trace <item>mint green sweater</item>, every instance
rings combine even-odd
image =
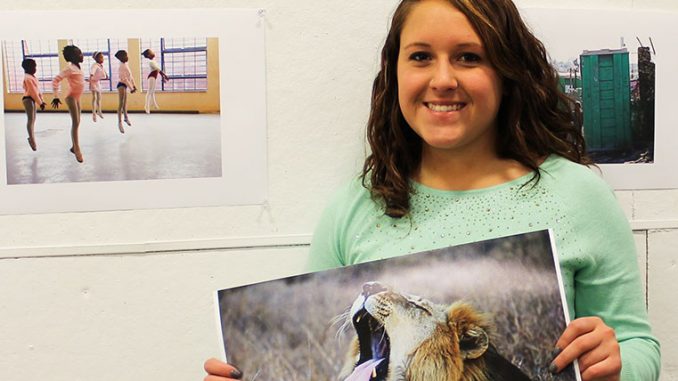
[[[326,209],[316,229],[311,247],[310,266],[313,270],[327,269],[478,241],[551,228],[554,234],[569,310],[570,317],[599,316],[616,331],[622,354],[622,381],[650,381],[658,379],[660,364],[659,343],[652,334],[648,322],[631,229],[610,188],[590,169],[557,156],[551,156],[541,166],[541,179],[534,188],[531,183],[521,188],[530,179],[532,174],[498,186],[470,191],[440,191],[415,183],[410,218],[394,219],[385,215],[383,208],[372,200],[368,191],[357,180],[340,190]]]

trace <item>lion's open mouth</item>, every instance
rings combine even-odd
[[[360,356],[353,373],[344,381],[385,381],[388,373],[390,347],[390,340],[383,326],[363,308],[353,315],[352,321],[358,336]]]

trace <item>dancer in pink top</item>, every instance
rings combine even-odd
[[[83,62],[83,55],[81,50],[77,46],[69,45],[63,48],[64,59],[68,62],[68,66],[59,73],[53,80],[53,86],[55,98],[51,101],[53,108],[58,108],[61,103],[59,96],[59,85],[62,80],[66,79],[69,86],[69,92],[65,99],[72,121],[71,135],[72,141],[72,146],[70,150],[75,156],[77,161],[83,163],[83,157],[80,149],[78,132],[79,128],[81,110],[80,99],[85,87],[84,75],[79,64]]]
[[[38,81],[35,75],[37,68],[36,60],[30,59],[24,59],[22,62],[22,66],[25,72],[25,75],[23,83],[24,94],[22,100],[27,116],[28,143],[33,151],[37,151],[37,146],[35,141],[34,130],[35,121],[37,112],[36,105],[39,105],[40,109],[44,111],[45,105],[40,89]]]
[[[118,126],[121,133],[125,132],[122,122],[124,117],[124,121],[128,126],[132,126],[127,113],[127,88],[129,88],[131,93],[136,93],[136,88],[135,83],[128,65],[128,53],[124,50],[120,50],[115,53],[115,57],[121,62],[119,68],[119,83],[117,84],[117,88],[119,96],[118,117]]]
[[[101,89],[100,80],[108,79],[108,75],[103,65],[104,55],[102,52],[95,52],[92,56],[95,62],[90,69],[89,86],[92,93],[92,118],[95,123],[97,120],[97,115],[103,119],[101,100]]]

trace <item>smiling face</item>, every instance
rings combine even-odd
[[[496,119],[502,96],[502,80],[489,61],[482,41],[465,16],[445,0],[424,0],[413,6],[405,22],[401,35],[397,71],[399,105],[405,119],[409,125],[423,141],[423,155],[428,150],[463,153],[478,150],[495,151]]]

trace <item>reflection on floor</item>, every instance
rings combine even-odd
[[[91,113],[83,113],[80,128],[80,143],[85,163],[78,163],[69,151],[71,146],[70,131],[70,119],[67,113],[38,113],[35,128],[37,151],[32,151],[27,141],[26,116],[21,113],[6,113],[4,119],[7,178],[8,184],[23,184],[168,179],[221,177],[221,136],[219,115],[148,114],[130,114],[131,126],[124,125],[125,135],[118,132],[117,115],[110,113],[104,114],[104,119],[93,123]]]

